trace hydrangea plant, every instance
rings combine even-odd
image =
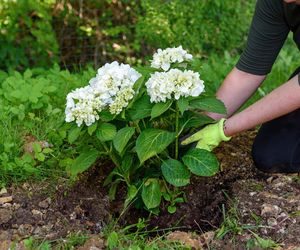
[[[82,141],[86,142],[85,150],[74,160],[68,170],[71,175],[75,176],[89,168],[100,157],[106,156],[110,158],[114,164],[111,173],[107,176],[104,185],[110,185],[110,195],[113,199],[120,183],[124,182],[127,186],[127,198],[125,202],[125,207],[134,200],[136,205],[145,208],[154,213],[158,213],[160,205],[163,198],[168,204],[168,210],[171,214],[176,211],[175,203],[184,201],[184,196],[179,188],[190,183],[191,174],[202,176],[211,176],[217,173],[219,169],[219,164],[213,153],[200,149],[195,148],[185,149],[180,146],[179,139],[194,130],[206,124],[215,122],[201,111],[226,113],[223,103],[214,97],[205,95],[205,87],[198,71],[199,61],[181,47],[159,50],[154,54],[150,67],[142,66],[135,69],[128,65],[115,62],[105,65],[99,69],[96,76],[90,80],[87,86],[75,90],[68,94],[65,113],[67,122],[73,122],[77,124],[69,132],[69,141],[73,143],[81,138],[80,150],[82,147]]]

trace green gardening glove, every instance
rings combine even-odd
[[[201,130],[186,139],[181,142],[182,145],[186,145],[198,141],[196,148],[204,149],[210,151],[211,151],[216,147],[223,141],[228,141],[232,138],[231,137],[227,137],[224,133],[224,124],[225,120],[224,118],[222,119],[216,123],[208,125]]]

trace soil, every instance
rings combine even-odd
[[[241,235],[235,236],[230,232],[222,239],[211,241],[209,245],[217,249],[234,249],[246,249],[245,247],[254,236],[254,231],[262,237],[271,239],[281,244],[284,249],[293,249],[293,247],[300,246],[300,239],[297,235],[300,231],[300,182],[298,176],[274,175],[264,174],[256,169],[251,158],[251,145],[256,133],[255,131],[249,131],[235,137],[229,142],[222,144],[215,152],[220,162],[221,170],[218,175],[208,178],[194,176],[189,186],[184,189],[187,202],[178,204],[176,213],[170,215],[163,206],[159,216],[151,216],[148,222],[150,228],[157,227],[163,229],[167,228],[180,229],[181,233],[177,234],[187,237],[185,232],[191,231],[199,233],[202,238],[205,232],[210,234],[222,224],[224,216],[223,211],[227,212],[235,205],[240,224],[252,226],[253,230],[248,228],[242,231]],[[103,178],[112,167],[109,162],[105,162],[85,173],[75,185],[68,185],[67,180],[62,180],[58,183],[26,183],[21,186],[8,188],[0,193],[0,249],[14,240],[20,241],[25,238],[32,236],[48,239],[56,239],[67,236],[71,232],[84,232],[88,234],[97,234],[116,216],[121,212],[123,200],[109,202],[107,190],[103,188]],[[120,226],[137,222],[137,218],[149,217],[147,213],[132,207],[120,218]],[[8,202],[1,202],[1,198],[5,198]],[[204,240],[198,240],[199,244]]]

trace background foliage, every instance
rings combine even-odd
[[[152,54],[153,50],[159,47],[165,48],[172,46],[181,45],[191,52],[206,55],[211,52],[223,53],[224,49],[239,52],[244,43],[255,1],[224,1],[220,0],[212,1],[207,0],[197,1],[173,0],[174,1],[150,0],[131,1],[125,0],[104,0],[100,1],[92,0],[88,1],[76,0],[47,0],[43,1],[29,0],[20,0],[14,1],[0,0],[0,40],[1,44],[0,51],[0,68],[4,69],[11,68],[22,70],[29,66],[39,66],[48,67],[55,62],[59,62],[65,66],[77,65],[91,62],[96,66],[112,60],[134,61],[146,55]]]

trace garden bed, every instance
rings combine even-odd
[[[255,244],[255,239],[254,231],[262,237],[269,238],[276,242],[284,245],[284,249],[295,246],[300,246],[298,234],[300,229],[300,182],[298,176],[268,175],[258,171],[253,164],[250,153],[252,142],[256,132],[250,131],[235,137],[229,142],[221,145],[215,152],[220,162],[222,171],[214,177],[207,178],[194,176],[191,180],[191,184],[184,189],[187,199],[187,203],[178,203],[176,213],[170,215],[163,206],[159,215],[153,215],[149,218],[148,213],[131,207],[126,213],[121,216],[118,223],[120,227],[138,222],[138,218],[148,218],[148,229],[154,228],[196,232],[200,234],[222,228],[229,232],[219,239],[209,243],[217,249],[223,249],[225,242],[230,250],[234,245],[242,247],[248,244]],[[99,162],[97,166],[85,173],[78,182],[73,185],[68,185],[66,180],[60,180],[60,183],[43,182],[39,183],[25,183],[21,186],[7,188],[7,192],[3,191],[1,198],[11,196],[12,201],[8,201],[0,206],[0,241],[3,245],[12,240],[19,241],[30,236],[51,240],[65,237],[71,233],[80,232],[90,235],[100,233],[113,219],[118,217],[123,210],[122,190],[117,194],[118,200],[110,202],[108,196],[107,191],[102,185],[105,174],[111,167],[109,162],[102,163]],[[238,226],[231,228],[225,223],[229,216],[233,216],[232,220],[238,220]],[[219,231],[219,237],[223,233]],[[235,243],[231,239],[236,239]]]

